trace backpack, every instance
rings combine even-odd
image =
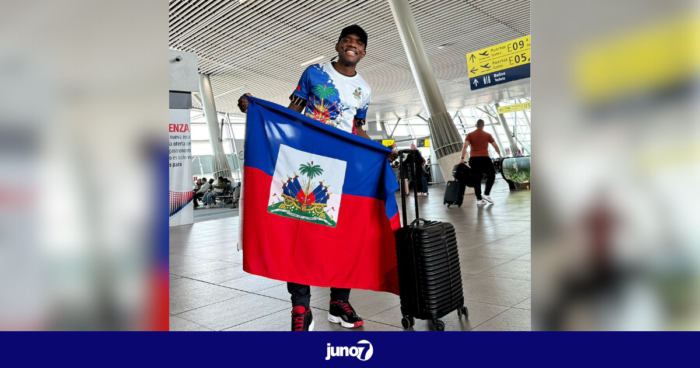
[[[463,185],[470,187],[474,187],[476,181],[472,169],[464,163],[459,164],[454,166],[452,173],[453,173],[453,177]]]

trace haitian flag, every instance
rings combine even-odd
[[[387,159],[390,150],[378,143],[340,130],[278,105],[248,96],[250,103],[248,108],[243,183],[241,198],[241,240],[243,252],[243,267],[246,272],[278,280],[323,287],[363,289],[399,293],[394,231],[400,227],[398,209],[394,193],[398,188],[397,179]]]

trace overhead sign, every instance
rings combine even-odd
[[[382,145],[383,145],[387,147],[391,147],[395,142],[395,140],[383,140],[381,141]]]
[[[524,103],[506,106],[500,106],[498,109],[498,113],[501,114],[505,114],[503,113],[522,111],[531,109],[531,102],[528,102]]]
[[[417,147],[430,147],[430,144],[429,139],[420,139],[422,140],[417,140]]]
[[[508,82],[516,80],[530,77],[530,69],[531,53],[530,49],[531,39],[531,35],[519,38],[466,54],[468,72],[470,79],[470,89],[474,90]]]
[[[651,97],[655,98],[666,95],[675,96],[680,91],[690,91],[700,73],[700,56],[697,39],[700,29],[700,15],[690,13],[681,17],[668,17],[662,20],[654,20],[640,27],[633,27],[617,33],[607,33],[602,37],[593,38],[578,45],[570,59],[572,63],[570,66],[579,97],[587,104],[626,108],[636,101],[645,101]],[[621,100],[629,103],[620,104]]]

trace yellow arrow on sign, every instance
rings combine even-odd
[[[467,61],[467,69],[470,78],[477,77],[486,74],[530,63],[531,56],[530,52],[531,40],[531,35],[523,37],[499,44],[470,53],[466,55]]]

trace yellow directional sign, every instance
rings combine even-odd
[[[615,105],[617,101],[630,98],[639,100],[686,88],[687,83],[689,87],[700,73],[700,51],[698,39],[700,32],[700,15],[690,13],[680,17],[671,17],[628,29],[589,40],[577,46],[571,60],[573,65],[569,65],[579,94],[586,103],[593,104]]]
[[[531,41],[531,35],[520,38],[469,53],[466,55],[469,78],[473,78],[530,63],[531,55],[530,51]]]
[[[385,147],[390,147],[394,144],[395,140],[382,140],[382,145],[387,146]]]
[[[502,114],[510,112],[515,112],[520,111],[527,110],[531,109],[531,102],[526,102],[528,103],[524,103],[506,106],[500,106],[498,109],[498,114]]]
[[[429,139],[424,139],[422,140],[418,140],[417,143],[417,147],[430,147],[430,144]]]

